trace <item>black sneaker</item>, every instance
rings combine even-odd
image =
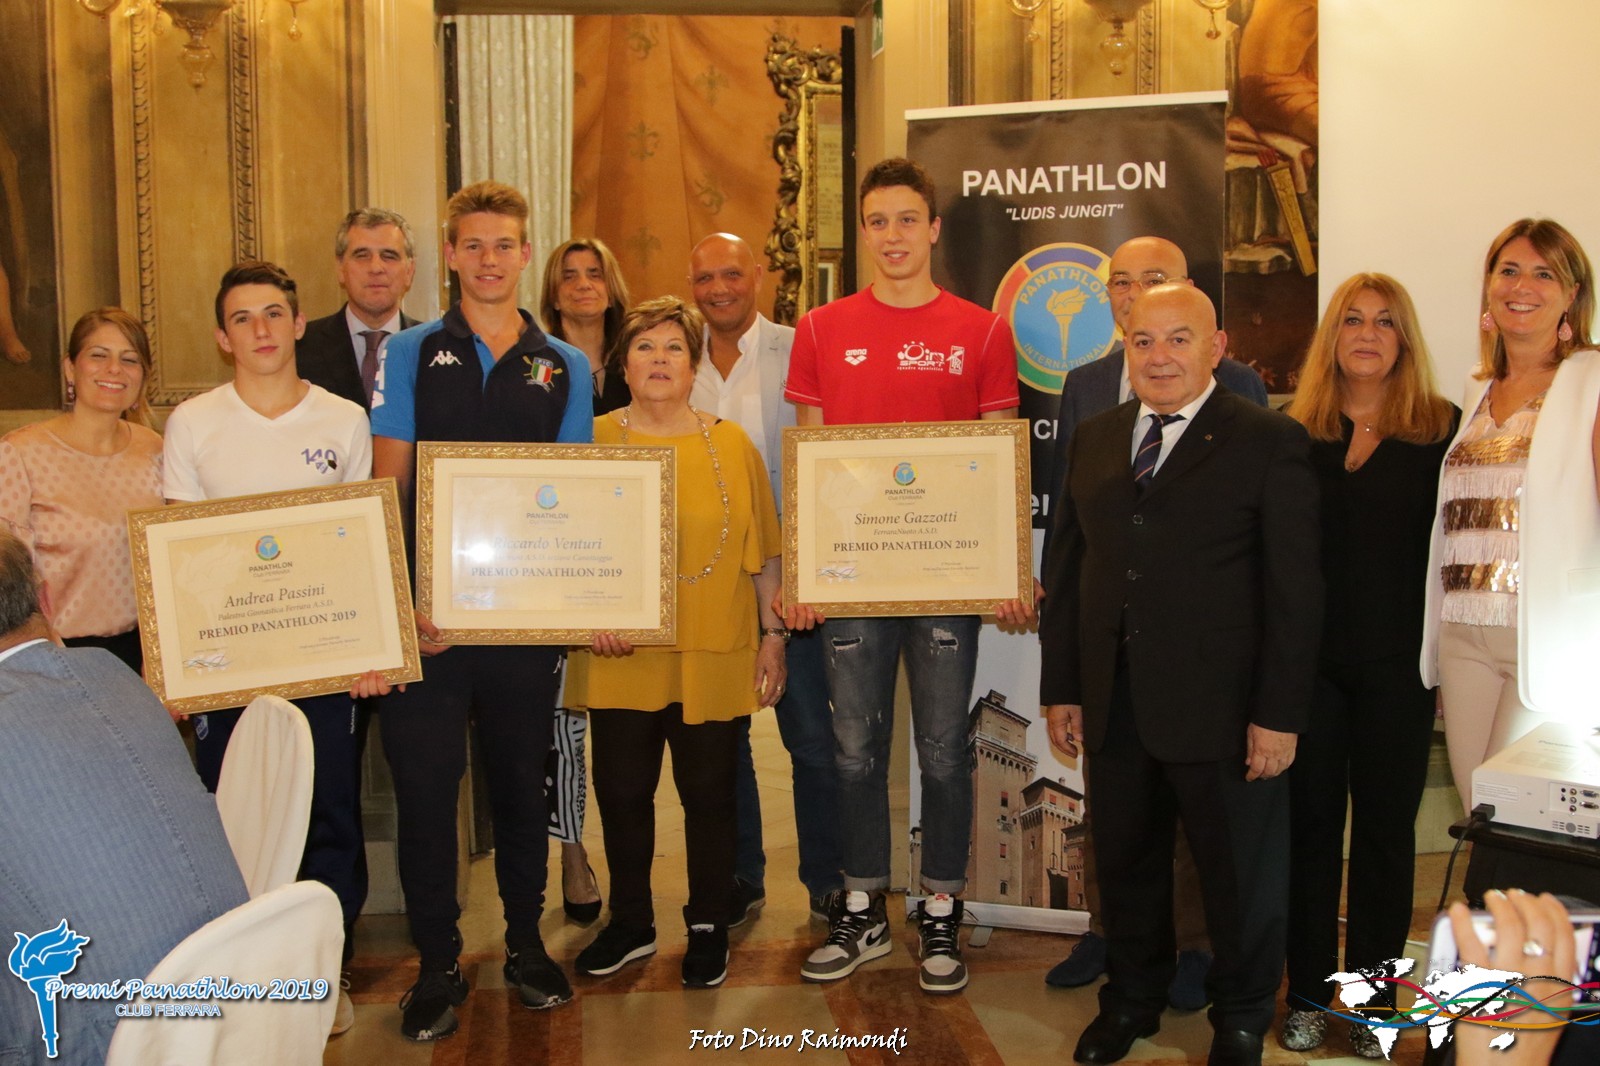
[[[688,929],[688,946],[682,964],[682,984],[689,988],[710,988],[721,984],[726,977],[729,952],[727,930],[723,927],[696,924]]]
[[[458,1021],[453,1007],[464,1004],[470,989],[457,963],[448,971],[423,971],[413,986],[402,997],[399,1004],[403,1013],[401,1031],[404,1036],[414,1041],[427,1042],[448,1037],[458,1029]]]
[[[826,922],[830,921],[834,911],[843,905],[844,890],[840,888],[809,897],[810,917],[814,920]]]
[[[765,898],[764,888],[750,883],[735,876],[727,927],[731,929],[740,925],[764,906]]]
[[[570,984],[558,965],[550,958],[541,943],[533,943],[514,953],[507,948],[504,976],[508,986],[516,989],[523,1005],[530,1009],[546,1009],[569,1001],[573,994]]]
[[[885,896],[881,893],[872,893],[864,910],[854,911],[847,908],[847,894],[842,894],[831,918],[829,935],[823,944],[809,955],[801,970],[802,977],[807,980],[821,982],[839,979],[847,976],[862,963],[888,954],[892,946],[887,922]]]
[[[646,957],[656,952],[655,931],[653,926],[641,928],[627,926],[612,920],[599,934],[594,941],[580,952],[574,964],[577,972],[591,976],[604,976],[615,972],[628,962]]]

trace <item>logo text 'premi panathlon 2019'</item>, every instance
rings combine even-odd
[[[19,932],[8,960],[10,971],[26,984],[35,998],[47,1058],[57,1058],[59,1038],[57,1011],[64,1001],[110,1002],[118,1018],[222,1018],[221,1002],[266,1001],[323,1001],[332,989],[327,979],[274,978],[264,982],[241,982],[225,975],[205,975],[181,982],[151,982],[141,977],[95,982],[70,982],[62,979],[73,970],[90,938],[71,930],[65,918],[54,928],[29,936]]]

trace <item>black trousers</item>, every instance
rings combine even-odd
[[[590,709],[594,790],[599,804],[610,882],[609,902],[613,921],[636,927],[654,926],[650,875],[655,844],[655,795],[661,772],[664,745],[671,748],[673,777],[684,812],[689,898],[683,914],[686,924],[726,925],[731,904],[736,840],[735,760],[741,730],[739,721],[684,724],[681,703],[653,712],[625,709]]]
[[[424,970],[449,970],[458,956],[457,841],[457,791],[467,763],[467,723],[472,717],[481,736],[495,838],[495,869],[507,927],[506,944],[514,951],[541,940],[538,928],[546,881],[546,832],[545,763],[552,741],[552,723],[563,655],[559,648],[531,646],[459,646],[423,660],[424,680],[379,699],[380,737],[394,780],[398,820],[398,865],[412,934]]]
[[[1126,670],[1119,665],[1112,696],[1109,727],[1102,747],[1085,760],[1091,806],[1090,830],[1096,850],[1108,951],[1108,979],[1100,992],[1101,1008],[1152,1020],[1164,1010],[1175,967],[1176,944],[1173,923],[1173,859],[1176,830],[1180,819],[1195,861],[1214,958],[1206,984],[1212,1000],[1211,1021],[1216,1028],[1265,1034],[1270,1027],[1283,968],[1288,899],[1288,784],[1285,776],[1246,783],[1243,747],[1237,757],[1194,763],[1163,762],[1150,755],[1137,735]]]
[[[1288,955],[1288,1005],[1291,1010],[1331,1005],[1337,989],[1328,979],[1332,973],[1376,966],[1402,955],[1412,916],[1415,851],[1414,825],[1424,788],[1434,720],[1434,696],[1418,679],[1415,653],[1360,664],[1323,666],[1317,680],[1308,732],[1301,736],[1290,778],[1292,831]],[[1338,924],[1347,797],[1351,816],[1344,966],[1339,965]],[[1394,986],[1383,985],[1391,1003]]]

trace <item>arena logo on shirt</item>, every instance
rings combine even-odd
[[[897,354],[898,365],[900,370],[925,371],[943,371],[958,376],[962,374],[964,363],[964,347],[957,345],[951,347],[949,353],[936,351],[919,341],[910,341]]]
[[[307,465],[314,467],[320,473],[337,472],[339,466],[336,452],[330,448],[320,448],[316,449],[303,449],[302,454]]]
[[[857,349],[847,349],[845,353],[845,360],[849,365],[856,366],[861,364],[867,359],[868,355],[867,349],[863,348]]]

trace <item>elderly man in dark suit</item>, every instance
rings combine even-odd
[[[305,333],[295,347],[299,376],[367,409],[389,336],[418,323],[400,311],[400,304],[412,284],[415,269],[413,237],[406,219],[392,211],[370,207],[353,210],[343,219],[336,234],[334,250],[338,279],[348,298],[344,307],[331,315],[308,322]]]
[[[1081,1036],[1074,1054],[1079,1062],[1110,1063],[1124,1057],[1136,1039],[1156,1033],[1174,967],[1172,853],[1179,820],[1195,857],[1215,959],[1207,981],[1215,1034],[1208,1061],[1215,1066],[1259,1063],[1283,968],[1287,902],[1287,771],[1310,698],[1321,615],[1317,495],[1306,433],[1295,421],[1242,400],[1212,376],[1227,344],[1208,297],[1191,286],[1162,283],[1133,306],[1127,352],[1134,399],[1083,423],[1069,445],[1068,472],[1046,569],[1041,695],[1052,741],[1070,754],[1087,747],[1087,777],[1109,955],[1099,1014]]]
[[[1124,343],[1120,343],[1102,358],[1068,373],[1062,390],[1053,451],[1051,489],[1058,500],[1067,472],[1066,450],[1077,426],[1094,415],[1110,410],[1131,397]],[[1186,256],[1174,242],[1155,236],[1138,236],[1122,243],[1111,256],[1107,285],[1114,319],[1123,337],[1128,337],[1133,306],[1149,287],[1170,282],[1190,283]],[[1204,983],[1211,961],[1193,860],[1180,840],[1176,864],[1176,909],[1177,969],[1167,998],[1176,1009],[1198,1010],[1208,1003]],[[1106,971],[1106,950],[1095,853],[1091,839],[1084,853],[1086,904],[1091,916],[1090,929],[1065,960],[1050,970],[1045,983],[1059,987],[1076,987],[1092,983]],[[1214,376],[1227,389],[1264,407],[1269,396],[1259,375],[1249,367],[1225,356],[1218,364]],[[1052,532],[1047,530],[1044,549],[1047,555]]]

